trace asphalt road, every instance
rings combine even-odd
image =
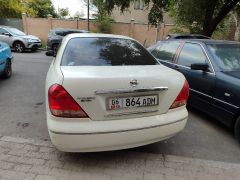
[[[46,125],[45,110],[45,103],[44,88],[45,78],[47,71],[52,59],[51,57],[46,57],[43,52],[16,54],[14,54],[15,59],[13,65],[13,76],[8,80],[0,79],[0,135],[44,140],[49,141],[49,138]],[[189,120],[185,130],[176,136],[168,140],[150,145],[123,151],[127,151],[125,152],[133,151],[153,153],[162,153],[172,155],[179,155],[187,157],[191,157],[210,160],[216,160],[220,161],[240,163],[240,146],[234,138],[232,131],[223,126],[213,119],[193,109],[189,109]]]

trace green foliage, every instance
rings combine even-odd
[[[21,18],[21,13],[25,12],[26,14],[27,12],[28,16],[35,17],[47,17],[48,14],[50,14],[54,17],[58,16],[57,15],[53,6],[51,0],[0,0],[0,17],[3,18]]]
[[[108,12],[106,8],[106,4],[105,4],[104,0],[93,0],[93,4],[97,7],[98,11],[97,16],[96,14],[96,18],[98,22],[98,28],[100,32],[105,33],[110,33],[111,31],[111,22],[113,22],[112,18],[108,15]]]
[[[187,27],[191,33],[201,33],[210,37],[214,31],[215,31],[217,27],[222,21],[229,13],[231,11],[237,8],[240,15],[240,0],[145,0],[145,4],[148,5],[151,1],[153,5],[148,16],[149,24],[156,25],[162,21],[163,14],[163,10],[170,12],[171,16],[175,18],[177,24]],[[114,5],[120,6],[122,12],[130,6],[130,2],[135,0],[108,0],[106,4],[106,8],[109,13],[113,11]]]
[[[69,15],[69,8],[60,8],[59,11],[59,13],[61,17],[65,17]]]
[[[17,18],[21,17],[21,14],[23,7],[20,3],[20,0],[0,0],[0,17],[3,18]]]
[[[56,13],[53,5],[51,1],[52,0],[32,0],[28,2],[28,7],[34,11],[36,15],[34,16],[43,18],[49,16],[47,15],[52,15],[53,17],[57,17],[57,13]]]

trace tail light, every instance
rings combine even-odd
[[[78,118],[87,118],[88,116],[75,100],[72,97],[61,85],[55,84],[51,86],[48,91],[48,95],[49,107],[52,114],[53,115],[59,117]]]
[[[170,109],[172,109],[182,106],[186,105],[189,95],[189,85],[187,81],[185,79],[185,82],[182,89],[177,97],[171,106]]]

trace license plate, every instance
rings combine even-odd
[[[108,101],[107,109],[109,110],[113,110],[125,108],[143,107],[148,106],[154,106],[159,104],[158,99],[158,95],[151,95],[147,96],[143,96],[127,97],[123,97],[109,98]]]

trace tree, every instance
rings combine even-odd
[[[54,17],[57,17],[57,15],[53,6],[51,0],[0,0],[0,17],[5,18],[21,18],[21,13],[25,12],[26,13],[30,16],[33,17],[48,17],[46,16],[50,14]]]
[[[22,3],[21,5],[20,0],[7,0],[9,1],[4,0],[0,0],[0,17],[3,18],[16,18],[21,17],[21,13],[23,8]]]
[[[69,8],[60,8],[59,11],[59,13],[61,17],[65,17],[69,15]]]
[[[155,25],[162,21],[163,9],[169,11],[171,15],[175,18],[177,23],[189,27],[191,31],[197,31],[207,36],[211,36],[218,26],[229,13],[236,8],[239,4],[240,0],[144,0],[147,6],[151,1],[153,5],[148,16],[149,22],[150,24]],[[109,14],[113,9],[115,5],[121,7],[122,12],[130,6],[130,2],[135,0],[108,0],[106,4]],[[196,26],[191,30],[191,25],[195,22]]]
[[[100,31],[100,32],[105,33],[110,33],[111,29],[111,23],[113,20],[108,15],[108,13],[106,9],[106,5],[104,1],[105,0],[93,0],[92,4],[98,9],[96,16],[96,18],[99,23],[98,27]]]
[[[197,23],[197,27],[195,31],[202,32],[204,35],[211,36],[216,29],[219,24],[227,17],[227,15],[237,7],[240,0],[202,0],[201,1],[197,0],[171,0],[171,1],[168,5],[169,10],[171,13],[175,18],[177,22],[178,23],[191,27],[192,23],[195,22]]]
[[[52,15],[53,17],[57,17],[57,14],[53,5],[51,1],[52,0],[28,0],[27,6],[29,7],[27,8],[33,9],[34,13],[35,11],[35,16],[38,17],[39,17],[43,18],[49,16],[47,15]]]

